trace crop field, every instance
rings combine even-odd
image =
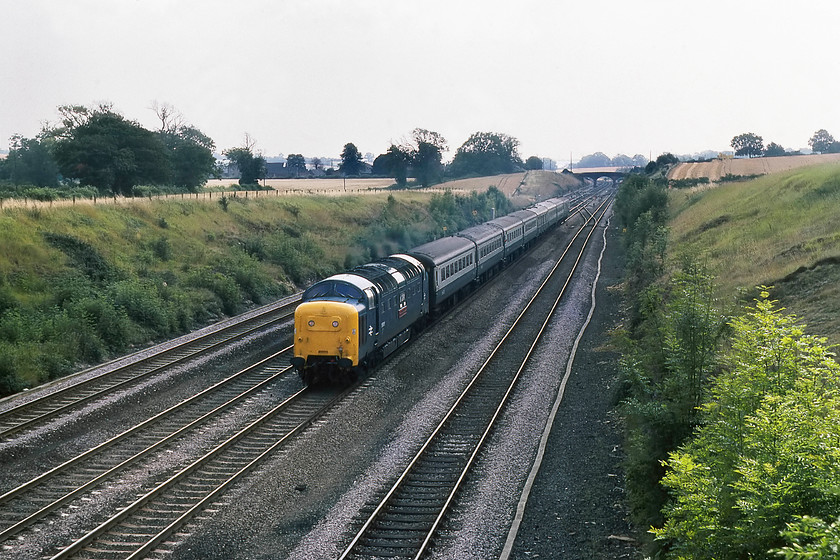
[[[707,177],[713,182],[717,182],[728,174],[745,176],[769,174],[787,171],[802,167],[840,161],[840,154],[817,154],[812,155],[748,158],[734,158],[716,159],[708,162],[690,163],[680,163],[668,172],[667,178],[675,180]]]
[[[394,184],[394,180],[390,178],[316,178],[314,179],[268,179],[260,182],[261,186],[269,187],[279,191],[328,191],[328,190],[353,192],[386,188]],[[205,185],[205,189],[213,190],[239,186],[236,179],[209,179]]]

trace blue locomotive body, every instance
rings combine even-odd
[[[555,197],[532,207],[468,228],[453,236],[444,237],[416,247],[403,254],[393,255],[317,282],[304,292],[302,300],[295,313],[294,356],[291,361],[306,384],[316,384],[321,382],[346,384],[355,380],[360,372],[376,364],[408,341],[412,332],[425,326],[428,317],[455,305],[462,296],[492,276],[501,266],[512,261],[538,237],[566,218],[569,204]]]

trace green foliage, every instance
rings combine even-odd
[[[165,184],[169,179],[170,166],[165,146],[159,136],[109,110],[95,111],[86,122],[67,131],[65,137],[58,139],[53,151],[62,173],[65,177],[77,179],[84,185],[90,185],[102,191],[131,196],[133,187],[141,183],[154,184]]]
[[[15,134],[10,140],[11,148],[7,157],[0,161],[0,179],[8,180],[12,185],[33,185],[37,187],[57,187],[59,174],[58,165],[49,150],[47,144],[36,139],[28,139]]]
[[[715,379],[703,408],[703,424],[692,439],[668,458],[668,472],[663,481],[674,498],[665,510],[666,523],[654,531],[658,539],[667,542],[670,558],[723,559],[767,557],[770,550],[783,545],[782,530],[803,515],[832,519],[840,506],[840,433],[836,430],[840,419],[840,367],[824,346],[824,339],[804,335],[792,317],[780,314],[765,289],[745,316],[732,321],[734,338],[726,369]]]
[[[414,175],[419,183],[425,187],[440,181],[442,173],[442,153],[448,150],[446,139],[436,132],[418,128],[411,133],[415,144],[407,149]]]
[[[99,282],[109,279],[115,274],[112,268],[98,251],[90,244],[67,234],[53,233],[45,233],[44,237],[48,243],[65,253],[73,264],[91,280]]]
[[[731,145],[735,150],[735,156],[744,155],[750,157],[761,156],[764,150],[763,140],[762,137],[752,133],[746,133],[735,136],[731,141]]]
[[[347,143],[344,146],[340,156],[342,161],[339,168],[339,171],[346,176],[357,176],[361,173],[362,167],[362,155],[353,143]]]
[[[783,146],[774,142],[771,142],[765,147],[763,155],[766,157],[774,157],[783,156],[787,154]]]
[[[257,184],[259,178],[263,177],[265,173],[266,160],[260,155],[254,155],[251,147],[241,147],[225,150],[223,153],[227,159],[239,169],[240,174],[239,185],[250,185]]]
[[[446,234],[451,234],[466,228],[492,219],[494,207],[496,216],[504,215],[512,211],[512,205],[505,195],[495,187],[490,187],[487,192],[481,193],[473,191],[468,196],[454,195],[449,189],[442,194],[433,194],[429,206],[429,211],[438,228],[441,233],[438,237],[443,235],[443,228],[446,228]]]
[[[632,231],[634,225],[640,216],[646,212],[651,212],[650,218],[656,225],[664,225],[668,217],[667,212],[668,197],[666,188],[641,175],[631,174],[621,184],[616,195],[615,205],[620,226],[631,232],[629,238],[628,245],[634,241]]]
[[[626,470],[629,499],[634,519],[641,525],[661,524],[660,511],[667,498],[659,484],[664,472],[661,462],[690,436],[699,424],[698,410],[708,381],[716,366],[716,356],[723,332],[724,322],[715,302],[713,281],[706,271],[688,258],[680,271],[674,275],[665,294],[650,286],[640,304],[644,320],[637,329],[635,340],[629,341],[623,360],[624,381],[627,394],[623,409],[628,435]]]
[[[820,129],[814,133],[814,134],[808,141],[809,145],[814,152],[823,153],[828,153],[832,151],[831,149],[835,142],[834,137],[824,129]]]
[[[525,162],[525,169],[530,170],[539,170],[543,169],[543,162],[541,158],[537,156],[530,156]]]
[[[304,156],[301,154],[289,154],[286,158],[286,166],[290,174],[295,177],[299,177],[306,173],[306,164]]]
[[[643,307],[648,289],[664,272],[665,257],[667,244],[667,231],[665,227],[668,200],[666,188],[641,175],[632,174],[622,183],[617,192],[615,206],[619,224],[625,231],[624,241],[627,251],[625,286],[630,304],[630,329],[637,329],[643,318]]]
[[[208,178],[216,172],[216,162],[213,152],[215,148],[214,142],[199,130],[190,126],[179,126],[170,130],[166,130],[160,133],[167,151],[171,173],[171,182],[175,187],[189,191],[194,192],[206,182]]]
[[[701,177],[699,178],[673,179],[668,180],[668,184],[670,188],[689,188],[694,187],[700,185],[707,185],[711,183],[708,177]]]
[[[505,173],[511,173],[523,166],[518,150],[519,142],[516,138],[501,133],[477,132],[470,136],[458,149],[450,166],[449,172],[453,177],[495,175]]]
[[[782,535],[789,545],[770,551],[786,560],[831,560],[840,557],[840,518],[829,524],[821,519],[805,515],[807,516],[795,516],[795,521],[788,523]]]

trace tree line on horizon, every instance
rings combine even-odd
[[[135,121],[125,118],[107,102],[95,106],[65,105],[58,108],[59,123],[46,123],[34,138],[26,138],[18,134],[11,136],[9,156],[0,161],[0,196],[4,191],[13,195],[23,186],[40,188],[44,198],[54,197],[53,190],[63,188],[74,196],[118,195],[143,197],[149,187],[168,188],[178,192],[195,192],[211,177],[221,177],[221,167],[214,154],[216,148],[214,140],[189,123],[171,105],[154,103],[152,107],[161,122],[159,130],[148,130]],[[411,176],[418,185],[427,186],[448,179],[496,174],[543,168],[543,159],[534,155],[523,161],[518,152],[519,140],[506,134],[491,132],[476,132],[458,148],[451,162],[443,164],[443,154],[449,149],[447,140],[437,132],[416,127],[408,140],[392,144],[387,151],[376,158],[370,170],[375,175],[394,177],[398,186],[406,186]],[[255,185],[266,175],[266,158],[256,150],[256,141],[246,133],[243,145],[221,151],[228,164],[238,167],[240,185]],[[360,150],[349,141],[343,148],[339,169],[327,174],[357,177],[367,170]],[[302,154],[289,154],[285,164],[299,176],[307,174],[306,160]],[[317,169],[321,160],[314,158],[313,163]]]
[[[779,144],[771,142],[765,146],[763,138],[757,134],[750,132],[737,135],[732,139],[730,144],[735,151],[735,156],[760,157],[772,157],[788,155],[798,155],[800,152],[789,152]],[[808,141],[808,145],[814,153],[824,154],[831,153],[840,153],[840,144],[826,129],[820,129],[814,133]]]

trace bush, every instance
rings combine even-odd
[[[69,235],[58,233],[45,233],[44,237],[49,244],[65,253],[71,261],[71,263],[92,280],[99,282],[107,280],[114,276],[113,270],[101,254],[91,245],[81,240]]]
[[[746,316],[733,320],[734,338],[726,370],[717,377],[702,408],[704,421],[691,440],[669,456],[665,484],[674,496],[666,511],[666,523],[654,533],[669,546],[670,558],[718,559],[769,558],[770,550],[783,545],[782,531],[805,516],[834,520],[840,507],[840,432],[840,366],[826,348],[824,339],[806,335],[793,317],[783,316],[775,308],[765,288]],[[840,542],[834,540],[835,551]]]
[[[138,281],[123,281],[110,286],[109,291],[115,306],[124,310],[128,317],[138,324],[151,330],[154,335],[161,336],[169,333],[169,322],[165,308],[154,287]]]
[[[238,311],[240,307],[242,299],[238,286],[234,280],[218,272],[214,271],[208,267],[201,267],[191,272],[187,280],[187,284],[197,287],[206,289],[212,293],[217,299],[222,311],[228,315],[235,315]]]

